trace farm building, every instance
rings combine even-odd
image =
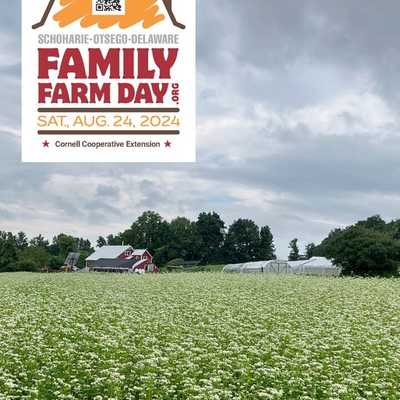
[[[90,272],[96,272],[145,273],[154,273],[159,272],[158,268],[153,264],[153,257],[147,249],[134,249],[131,245],[125,246],[106,246],[99,248],[86,259],[86,269]]]
[[[241,272],[241,268],[243,264],[228,264],[224,266],[223,271],[223,272],[228,273],[239,273]]]
[[[332,261],[324,257],[313,257],[310,259],[305,261],[299,262],[288,262],[291,266],[293,273],[298,274],[308,275],[331,276],[339,276],[341,273],[341,269],[333,264]]]
[[[237,273],[268,273],[266,272],[275,273],[290,273],[290,267],[286,261],[278,260],[267,260],[269,261],[251,262],[239,264],[230,264],[225,266],[223,270],[224,272]]]
[[[253,262],[238,264],[229,264],[224,267],[223,272],[232,273],[267,273],[286,274],[290,273],[295,274],[329,276],[339,276],[341,272],[341,269],[337,267],[329,260],[323,257],[314,257],[308,260],[296,261],[270,260],[270,261]]]

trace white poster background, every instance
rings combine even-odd
[[[165,15],[165,20],[148,29],[143,29],[141,23],[123,30],[116,25],[103,30],[96,25],[83,29],[79,21],[61,29],[53,17],[61,8],[59,0],[56,3],[45,25],[33,31],[32,25],[40,21],[49,0],[22,0],[22,162],[29,162],[196,162],[195,139],[195,86],[196,10],[196,0],[173,0],[173,9],[178,21],[186,25],[186,30],[179,29],[172,24],[161,0],[159,2],[160,11]],[[164,128],[171,130],[179,129],[179,135],[120,135],[39,135],[37,130],[50,128],[38,128],[38,108],[108,107],[113,108],[178,107],[172,101],[169,94],[165,97],[166,103],[161,105],[153,104],[119,104],[114,102],[110,104],[38,104],[38,47],[57,47],[62,55],[64,49],[79,47],[83,55],[87,54],[86,48],[101,48],[104,54],[111,47],[143,48],[150,47],[179,47],[179,57],[174,67],[171,82],[180,82],[180,96],[179,111],[180,126]],[[107,45],[62,45],[56,44],[38,45],[39,34],[125,34],[129,35],[136,34],[179,34],[179,45],[149,45],[145,44]],[[84,147],[83,143],[127,142],[158,142],[161,147],[111,148],[102,148]],[[48,115],[67,115],[70,120],[75,114],[59,112]],[[128,114],[137,122],[140,114]],[[97,131],[111,128],[84,128]],[[80,141],[80,147],[68,145]],[[86,117],[104,115],[88,113]],[[53,79],[53,83],[66,81]],[[112,80],[101,80],[97,82],[112,82]],[[57,146],[61,143],[67,143],[65,147]],[[136,85],[139,81],[130,82]],[[106,118],[112,118],[109,113]]]

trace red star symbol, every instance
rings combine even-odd
[[[47,147],[48,148],[50,144],[46,139],[42,144],[43,144],[43,147]]]
[[[172,144],[168,139],[165,143],[165,147],[166,147],[170,148]]]

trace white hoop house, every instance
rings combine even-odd
[[[241,268],[243,264],[227,264],[229,265],[225,265],[224,269],[223,267],[223,272],[230,273],[239,273],[241,272]]]
[[[290,273],[291,269],[288,262],[280,260],[267,260],[269,261],[250,262],[246,263],[234,264],[229,264],[224,267],[223,272],[232,273]]]
[[[314,257],[308,260],[294,261],[273,260],[233,264],[229,264],[224,267],[223,272],[230,273],[249,273],[247,274],[256,273],[295,274],[325,276],[339,276],[341,272],[340,268],[335,266],[331,261],[323,257]]]
[[[292,269],[295,274],[311,275],[326,276],[339,276],[341,273],[341,269],[333,264],[329,259],[322,257],[314,257],[309,260],[297,262],[290,262]]]

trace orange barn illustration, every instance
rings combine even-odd
[[[165,15],[160,11],[159,2],[163,3],[170,19],[173,25],[181,29],[186,27],[177,21],[172,6],[172,0],[125,0],[125,13],[120,15],[96,15],[93,13],[92,2],[97,0],[58,0],[62,8],[54,15],[53,19],[58,22],[60,27],[64,27],[80,20],[81,27],[86,28],[96,25],[100,28],[105,29],[117,24],[123,29],[128,28],[141,22],[144,28],[149,28],[165,19]],[[51,13],[55,7],[56,0],[50,0],[45,10],[41,21],[31,27],[35,29],[42,27],[46,22]]]

